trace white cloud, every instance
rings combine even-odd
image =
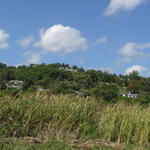
[[[78,60],[78,64],[80,64],[80,65],[85,63],[85,61],[83,60]]]
[[[25,59],[25,63],[26,65],[33,64],[40,64],[42,61],[42,55],[41,54],[36,52],[37,53],[30,51],[26,52],[24,55]]]
[[[108,39],[107,37],[103,37],[98,39],[97,40],[94,44],[95,45],[102,44],[100,43],[105,43],[109,40]]]
[[[48,28],[49,29],[45,29],[41,30],[40,35],[40,40],[34,44],[34,46],[42,48],[45,52],[57,52],[68,53],[79,50],[83,50],[83,49],[87,48],[87,42],[86,38],[82,37],[80,31],[69,26],[64,26],[60,24],[59,24]]]
[[[114,69],[110,67],[106,67],[104,68],[100,68],[100,70],[104,72],[113,73],[114,71]]]
[[[145,55],[147,54],[142,51],[140,51],[148,48],[150,48],[150,43],[139,44],[132,42],[128,42],[130,43],[125,44],[123,48],[120,49],[120,54],[121,54],[126,57],[128,58],[132,58],[130,59],[135,58],[142,57],[147,56]]]
[[[134,65],[134,66],[128,68],[125,72],[126,75],[127,73],[127,75],[133,72],[133,71],[137,71],[138,73],[142,73],[148,70],[147,69],[147,68],[143,66],[138,65]]]
[[[104,13],[105,15],[110,16],[115,14],[120,11],[125,10],[132,10],[134,9],[141,4],[147,0],[110,0],[109,6],[107,7]]]
[[[18,44],[22,47],[28,47],[34,40],[34,36],[30,36],[26,37],[18,41]]]
[[[5,49],[9,48],[9,45],[7,41],[10,36],[8,33],[1,29],[0,30],[0,49]]]
[[[121,60],[129,61],[127,62],[137,59],[142,59],[148,57],[146,56],[150,56],[150,53],[148,53],[144,52],[145,49],[150,48],[150,41],[149,43],[139,44],[132,42],[128,42],[130,43],[125,44],[119,51],[120,54],[124,56],[125,57]]]
[[[127,63],[131,61],[129,58],[122,58],[118,60],[114,63],[118,66],[119,64],[119,66],[125,63]]]

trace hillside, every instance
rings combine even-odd
[[[48,150],[108,150],[112,150],[149,149],[150,137],[150,130],[149,126],[150,122],[150,108],[149,104],[150,100],[150,78],[143,77],[139,76],[138,72],[133,72],[128,75],[121,75],[111,74],[98,70],[85,70],[76,66],[71,66],[64,64],[44,64],[38,65],[32,64],[29,66],[20,66],[16,67],[8,66],[4,64],[0,64],[0,149],[7,150],[23,150],[39,150],[43,149]]]
[[[16,67],[12,66],[7,66],[1,63],[0,66],[0,88],[2,92],[6,92],[15,91],[14,94],[22,90],[25,91],[38,91],[36,90],[42,91],[48,89],[51,94],[70,94],[86,96],[90,96],[94,97],[98,99],[103,99],[110,102],[114,102],[120,100],[139,101],[142,103],[149,103],[150,93],[150,78],[140,77],[137,72],[133,72],[128,75],[123,75],[109,74],[108,72],[104,72],[100,70],[85,70],[76,66],[70,66],[66,64],[50,64],[48,65],[44,64],[38,65],[32,64],[29,66],[20,66]]]

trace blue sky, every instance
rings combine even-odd
[[[66,63],[72,65],[77,65],[87,69],[92,68],[96,69],[107,70],[113,73],[122,74],[131,72],[134,70],[140,71],[141,75],[148,76],[150,75],[150,65],[149,61],[150,57],[150,16],[149,18],[150,10],[150,0],[72,0],[12,0],[14,1],[6,0],[1,0],[0,11],[0,62],[10,65],[18,65],[34,63],[57,63],[55,62]]]

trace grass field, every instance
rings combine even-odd
[[[8,150],[34,150],[38,149],[63,150],[80,150],[92,149],[90,150],[111,149],[109,150],[118,149],[150,149],[149,145],[150,141],[150,107],[144,107],[138,104],[127,104],[123,103],[111,104],[106,103],[101,100],[97,100],[93,98],[87,98],[71,95],[50,95],[45,92],[40,92],[29,94],[30,93],[23,94],[19,94],[13,97],[8,95],[0,97],[0,143],[1,149]]]

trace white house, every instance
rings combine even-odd
[[[23,81],[15,80],[11,80],[11,82],[10,80],[8,84],[6,84],[7,88],[10,88],[21,89],[23,85]]]
[[[121,95],[124,97],[133,98],[138,98],[139,96],[139,94],[133,94],[130,92],[126,94]]]

